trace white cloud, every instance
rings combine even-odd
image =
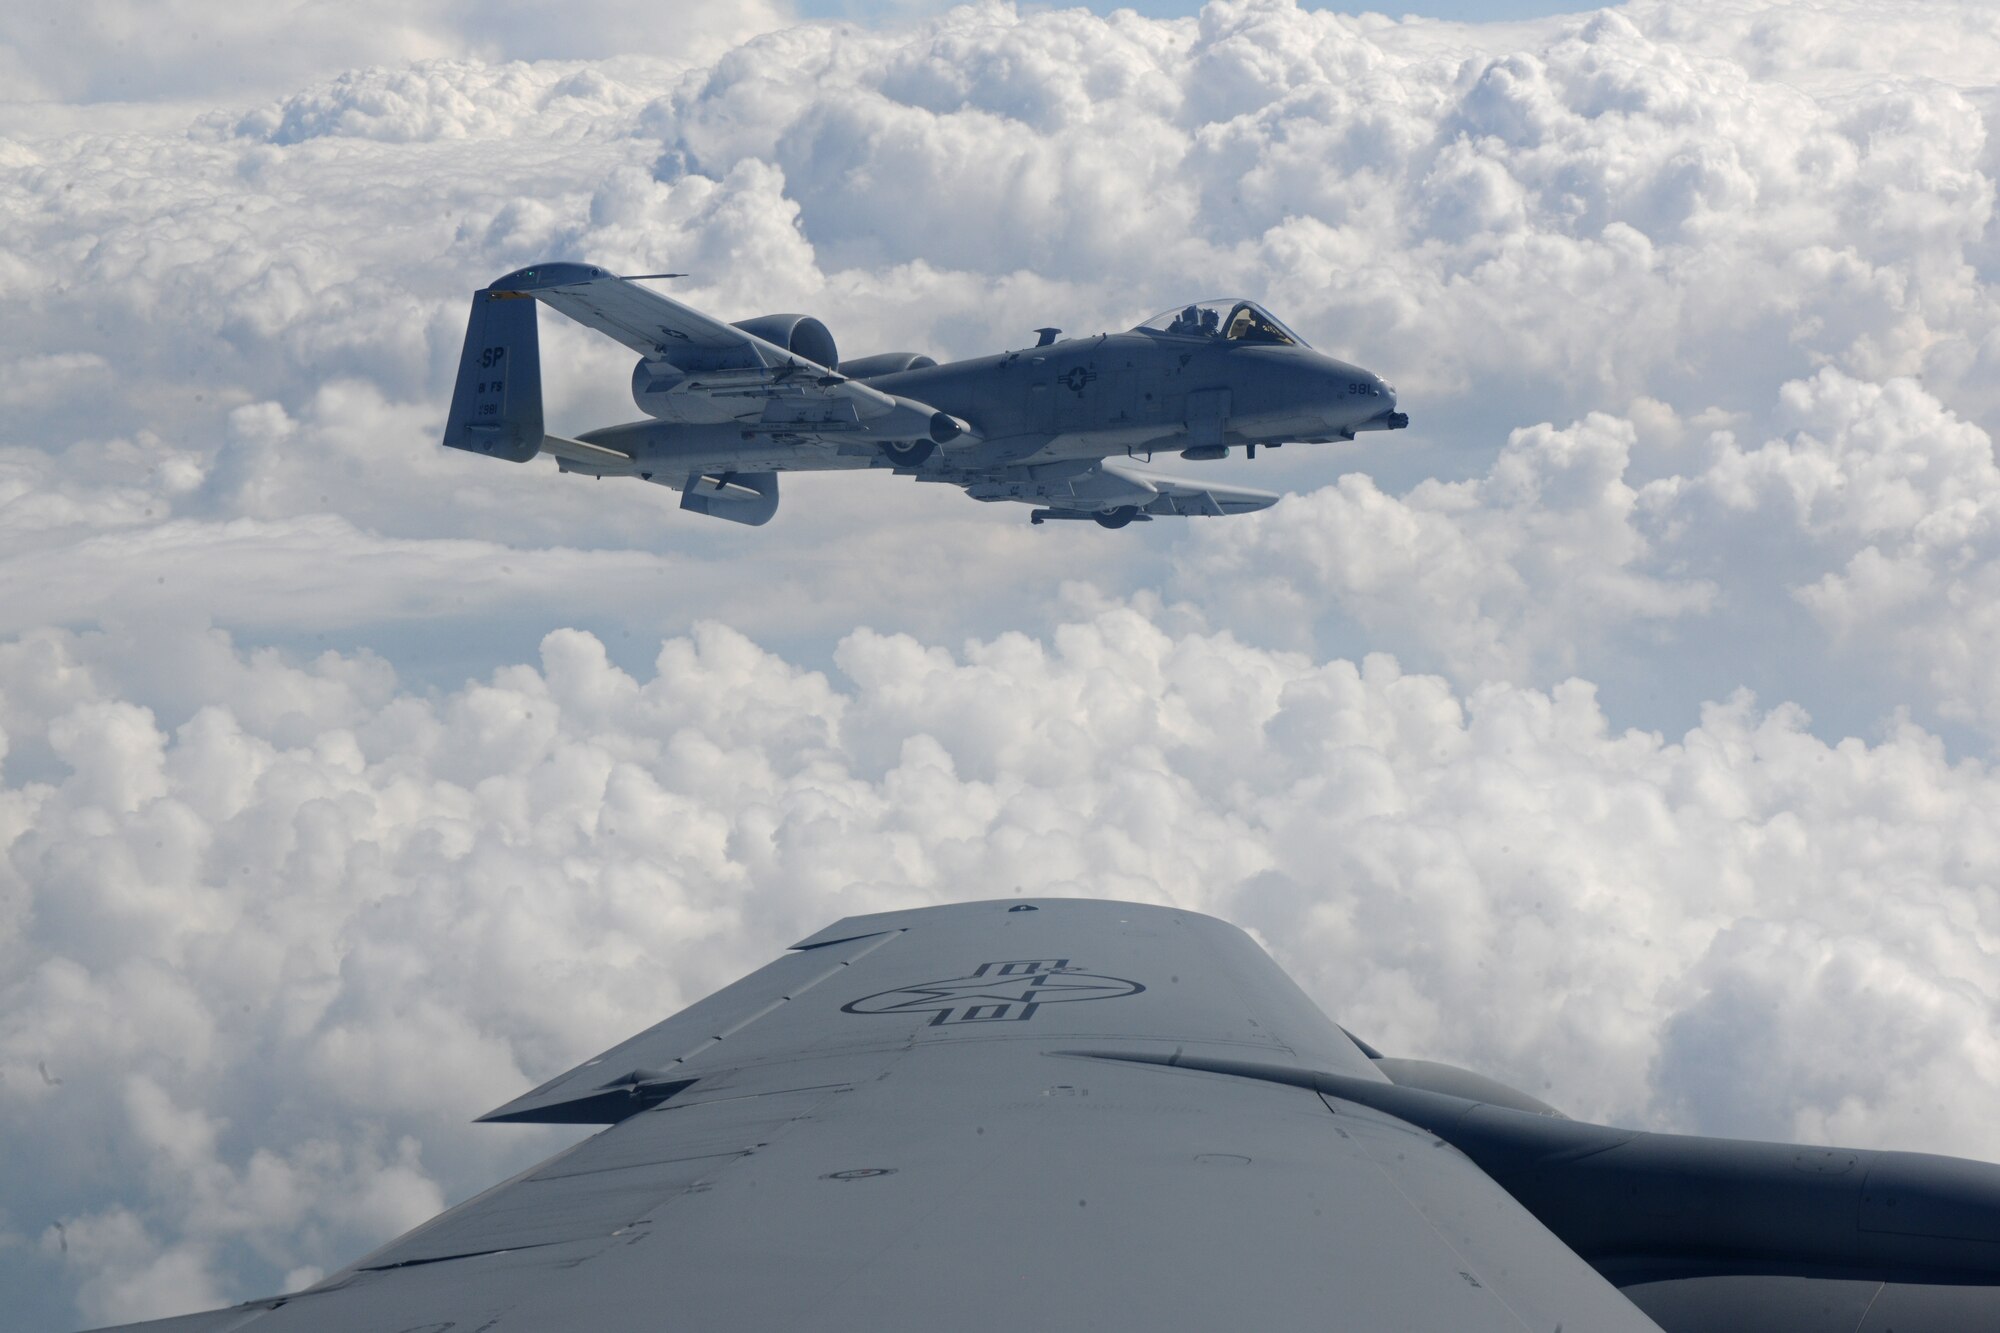
[[[1988,6],[1860,0],[1641,0],[1599,14],[1481,27],[1221,0],[1187,22],[974,4],[896,26],[786,25],[775,6],[570,6],[296,6],[279,17],[183,1],[84,5],[0,20],[0,81],[22,99],[0,105],[0,686],[0,1134],[37,1147],[0,1165],[0,1289],[38,1326],[194,1305],[303,1282],[554,1142],[462,1119],[734,976],[838,913],[1026,889],[1174,900],[1255,926],[1317,995],[1372,1040],[1506,1075],[1579,1113],[1712,1130],[2000,1154],[1976,1108],[2000,1077],[1987,1029],[2000,641],[1992,435],[2000,426],[1994,119],[2000,24]],[[1191,295],[1239,288],[1398,386],[1413,429],[1346,449],[1290,447],[1223,472],[1298,493],[1261,517],[1102,534],[878,477],[789,478],[779,520],[755,531],[681,515],[670,492],[452,456],[435,447],[472,287],[557,254],[694,274],[675,290],[726,317],[803,308],[827,318],[845,350],[971,354],[1022,343],[1037,325],[1115,329]],[[543,324],[551,418],[562,430],[630,417],[627,354],[551,317]]]
[[[1702,1130],[2000,1154],[1983,1106],[2000,1088],[2000,1054],[1977,1016],[2000,998],[1985,900],[2000,863],[2000,779],[1910,727],[1874,745],[1817,740],[1797,710],[1730,701],[1679,740],[1615,729],[1581,681],[1547,692],[1497,684],[1464,695],[1378,655],[1360,664],[1251,648],[1224,634],[1174,633],[1138,608],[1107,608],[1038,639],[1010,633],[952,650],[862,631],[840,644],[838,679],[802,670],[719,625],[664,644],[652,672],[628,676],[589,634],[550,633],[540,658],[437,697],[386,686],[377,663],[327,659],[306,668],[204,639],[180,650],[220,661],[253,702],[167,720],[124,697],[146,668],[85,639],[62,643],[85,687],[47,730],[56,761],[42,780],[0,787],[7,829],[0,1130],[37,1148],[5,1165],[9,1210],[64,1223],[66,1277],[92,1320],[253,1293],[304,1266],[326,1269],[555,1142],[548,1134],[465,1128],[465,1118],[675,1009],[841,913],[1030,891],[1116,895],[1216,912],[1253,927],[1328,1010],[1385,1048],[1452,1059],[1513,1078],[1581,1115]],[[46,689],[47,667],[25,651],[6,660],[0,695]],[[255,700],[304,696],[318,729]]]
[[[1579,651],[1629,624],[1701,615],[1716,596],[1712,581],[1648,573],[1662,563],[1645,533],[1639,493],[1625,480],[1636,435],[1631,423],[1595,414],[1563,431],[1543,425],[1514,432],[1484,479],[1466,482],[1426,481],[1401,498],[1386,495],[1363,473],[1294,499],[1263,522],[1202,529],[1182,561],[1182,579],[1203,596],[1264,601],[1269,619],[1292,621],[1308,632],[1329,597],[1370,631],[1426,650],[1464,680],[1522,679],[1575,669]]]
[[[0,72],[9,75],[10,100],[131,101],[165,98],[238,99],[260,96],[344,67],[461,55],[486,59],[609,57],[637,51],[696,65],[712,60],[743,38],[782,23],[789,9],[774,0],[738,0],[730,5],[661,7],[627,0],[576,0],[558,16],[540,5],[514,0],[472,4],[464,0],[311,0],[278,8],[218,5],[205,0],[76,0],[56,8],[16,11],[0,24]]]
[[[789,306],[824,314],[849,350],[984,351],[1042,323],[1114,327],[1204,286],[1258,291],[1325,345],[1390,375],[1418,423],[1362,455],[1369,471],[1293,506],[1322,512],[1318,539],[1263,569],[1343,563],[1346,649],[1357,621],[1457,679],[1555,680],[1611,634],[1666,720],[1754,674],[1688,676],[1675,659],[1764,661],[1801,628],[1840,643],[1914,594],[1921,560],[1796,532],[1777,579],[1700,558],[1730,532],[1725,511],[1678,509],[1668,531],[1633,497],[1659,478],[1691,477],[1716,423],[1758,440],[1793,431],[1779,386],[1832,370],[1861,385],[1912,375],[1966,427],[1996,425],[1991,143],[1973,63],[1932,66],[1863,9],[1745,4],[1706,26],[1666,3],[1498,29],[1353,17],[1240,0],[1180,24],[976,4],[894,30],[811,24],[660,57],[488,64],[478,52],[357,69],[254,108],[89,125],[56,108],[18,111],[0,278],[28,316],[3,333],[40,366],[10,422],[23,533],[0,622],[16,630],[104,615],[195,616],[257,635],[449,615],[476,621],[570,597],[651,637],[709,613],[825,636],[855,622],[973,634],[1037,613],[1035,587],[1078,566],[1114,595],[1158,586],[1147,534],[1081,546],[1029,541],[1012,516],[874,477],[800,483],[775,526],[747,536],[674,513],[669,494],[445,457],[432,447],[470,286],[512,265],[557,252],[694,272],[686,297],[731,316]],[[1904,701],[1936,720],[1991,726],[1975,631],[1944,668],[1903,660],[1850,716],[1838,685],[1804,682],[1808,703],[1854,727]],[[572,429],[629,415],[622,352],[549,319],[551,414]],[[1266,613],[1283,588],[1210,598],[1200,568],[1177,587],[1211,618],[1258,642],[1302,642]],[[1845,23],[1866,42],[1814,38],[1856,77],[1805,79],[1786,42]],[[1257,470],[1295,488],[1323,486],[1344,463],[1292,449]],[[908,595],[907,576],[941,562],[978,581],[962,601]],[[1518,492],[1491,464],[1496,452],[1544,480],[1560,469],[1592,497]],[[1994,41],[1983,10],[1927,10],[1972,52]],[[1975,619],[1983,556],[1953,576],[1962,618]],[[1343,536],[1393,517],[1407,527],[1364,552]],[[1863,470],[1860,505],[1886,504],[1893,477]],[[660,584],[691,600],[649,620]],[[1414,605],[1445,615],[1396,627]],[[834,535],[855,564],[825,562]],[[1272,515],[1279,543],[1304,530]],[[1180,567],[1215,555],[1198,539]]]
[[[1865,383],[1829,369],[1781,388],[1775,413],[1786,433],[1749,448],[1729,430],[1700,433],[1659,403],[1636,403],[1630,420],[1595,414],[1561,431],[1546,425],[1514,432],[1483,479],[1422,483],[1397,498],[1355,473],[1250,522],[1201,528],[1180,558],[1179,584],[1191,598],[1252,608],[1258,619],[1289,624],[1305,644],[1344,620],[1465,682],[1545,680],[1579,668],[1596,675],[1629,657],[1661,652],[1671,661],[1717,639],[1737,654],[1760,637],[1786,652],[1785,672],[1796,671],[1802,634],[1820,633],[1810,650],[1837,658],[1842,688],[1864,688],[1880,717],[1896,699],[1996,736],[2000,727],[2000,613],[2000,475],[1991,438],[1909,379]],[[1743,622],[1789,600],[1811,616],[1760,627]],[[1633,476],[1646,464],[1686,468],[1647,479]],[[1723,626],[1706,634],[1682,628],[1714,617]]]

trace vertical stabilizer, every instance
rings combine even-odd
[[[535,300],[517,293],[486,288],[474,294],[443,444],[515,462],[526,462],[540,451],[544,436]]]

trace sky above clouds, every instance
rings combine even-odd
[[[1372,5],[1347,1],[1329,4],[1321,0],[1305,0],[1300,7],[1354,14],[1379,13],[1398,18],[1413,16],[1475,22],[1537,18],[1589,9],[1579,0],[1410,0]],[[802,18],[846,20],[874,24],[892,23],[935,14],[951,8],[950,0],[793,0],[792,13]],[[1105,16],[1126,8],[1150,18],[1180,18],[1197,16],[1203,7],[1202,0],[1094,0],[1082,5],[1065,5],[1036,0],[1017,7],[1027,10],[1083,8]]]
[[[1261,0],[1090,10],[1002,4],[825,6],[578,4],[231,5],[100,0],[0,18],[0,654],[0,1138],[0,1293],[34,1331],[172,1313],[295,1287],[559,1145],[559,1131],[465,1121],[715,988],[840,914],[1019,892],[1124,896],[1217,913],[1251,928],[1334,1016],[1384,1050],[1468,1064],[1586,1117],[1672,1129],[1999,1156],[1996,931],[2000,931],[2000,246],[1994,222],[2000,14],[1985,4],[1823,0],[1636,0],[1604,12],[1391,18]],[[847,355],[905,348],[952,357],[1023,345],[1037,326],[1118,329],[1191,297],[1238,290],[1397,386],[1409,431],[1202,467],[1290,494],[1261,516],[1099,532],[881,477],[789,477],[779,518],[758,530],[683,515],[669,492],[450,455],[436,446],[472,289],[551,256],[692,273],[676,293],[727,318],[803,308],[827,321]],[[626,352],[548,317],[542,326],[552,426],[568,432],[632,416]]]

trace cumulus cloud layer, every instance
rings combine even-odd
[[[1487,1069],[1590,1117],[2000,1156],[1976,1108],[1994,1094],[1992,914],[2000,696],[1996,91],[2000,21],[1987,6],[1866,0],[1638,0],[1598,14],[1490,27],[1302,11],[1284,0],[1222,0],[1179,22],[977,3],[892,27],[788,24],[776,6],[721,6],[694,19],[602,0],[549,25],[527,6],[292,7],[282,19],[184,1],[68,6],[0,29],[0,445],[0,1133],[32,1147],[0,1163],[0,1292],[38,1328],[173,1311],[302,1282],[557,1141],[463,1119],[721,983],[839,913],[1024,890],[1174,901],[1251,925],[1335,1014],[1383,1046]],[[668,492],[449,455],[435,447],[470,290],[517,265],[559,255],[694,274],[677,292],[727,318],[805,308],[829,321],[846,351],[990,352],[1052,322],[1085,333],[1221,290],[1260,295],[1318,345],[1387,375],[1416,424],[1362,447],[1289,447],[1222,471],[1295,494],[1259,517],[1099,533],[879,477],[790,478],[778,521],[753,531],[677,513]],[[551,317],[543,325],[552,424],[569,431],[631,416],[625,353]]]
[[[463,0],[313,0],[267,8],[217,5],[204,0],[77,0],[56,8],[17,11],[0,24],[0,69],[9,101],[52,100],[94,102],[252,97],[287,90],[298,81],[346,66],[469,55],[490,60],[556,58],[641,51],[703,64],[750,34],[779,26],[790,8],[776,0],[736,0],[728,5],[677,6],[669,16],[657,6],[622,0],[573,0],[558,16],[542,6],[510,0],[471,4]]]
[[[1563,430],[1544,425],[1513,431],[1483,479],[1423,482],[1398,498],[1359,473],[1297,499],[1258,524],[1201,529],[1181,560],[1182,583],[1301,627],[1346,617],[1380,642],[1441,663],[1461,680],[1523,680],[1618,662],[1625,677],[1646,678],[1648,658],[1684,662],[1673,641],[1691,619],[1713,620],[1738,652],[1764,638],[1784,655],[1762,671],[1775,687],[1917,700],[1993,736],[2000,723],[2000,477],[1990,437],[1908,378],[1873,384],[1827,369],[1778,391],[1785,433],[1753,446],[1728,430],[1701,432],[1652,401],[1628,420],[1595,413]],[[1699,688],[1725,690],[1760,670],[1739,658],[1699,669]],[[1645,480],[1635,476],[1648,434],[1685,469]]]
[[[1378,655],[1358,663],[1251,648],[1225,634],[1171,634],[1141,608],[1109,608],[1039,639],[1012,633],[952,650],[862,630],[839,643],[835,677],[803,670],[719,624],[668,642],[640,677],[618,670],[592,635],[553,631],[538,658],[438,697],[406,693],[383,662],[329,655],[303,666],[238,651],[212,634],[181,646],[232,688],[177,722],[128,700],[101,642],[53,633],[17,642],[0,662],[10,744],[54,756],[49,779],[0,789],[6,933],[0,936],[0,1133],[40,1147],[3,1165],[8,1227],[60,1263],[88,1318],[108,1319],[220,1300],[328,1268],[557,1141],[464,1120],[736,976],[838,914],[1023,891],[1114,895],[1216,912],[1256,930],[1329,1011],[1383,1047],[1460,1061],[1517,1080],[1580,1115],[1696,1130],[2000,1154],[1986,1106],[2000,1093],[1991,883],[2000,872],[2000,777],[1911,726],[1875,745],[1818,740],[1797,710],[1730,700],[1681,738],[1617,730],[1584,684],[1460,692]]]
[[[717,614],[821,662],[830,638],[857,621],[945,636],[1048,623],[1049,585],[1082,566],[1112,596],[1161,587],[1251,641],[1359,653],[1383,633],[1416,668],[1538,686],[1580,670],[1643,721],[1678,727],[1738,683],[1805,702],[1830,725],[1863,730],[1901,705],[1962,741],[2000,728],[1985,614],[1987,488],[2000,341],[1994,296],[1992,69],[2000,39],[1984,6],[1926,6],[1921,25],[1880,4],[1636,4],[1598,14],[1491,28],[1301,11],[1281,0],[1223,0],[1174,23],[974,4],[904,27],[776,26],[768,13],[611,60],[500,61],[495,54],[566,54],[524,38],[373,52],[380,63],[196,115],[180,102],[103,109],[17,104],[0,158],[0,291],[21,315],[0,336],[19,362],[0,436],[16,542],[0,629],[182,613],[266,639],[296,638],[304,620],[387,647],[444,618],[475,639],[515,608],[566,608],[624,648]],[[748,535],[673,513],[666,493],[443,457],[433,447],[470,289],[504,269],[554,254],[694,273],[683,294],[727,316],[802,307],[828,318],[850,353],[902,346],[955,355],[1015,343],[1038,324],[1117,328],[1203,288],[1258,292],[1321,345],[1388,374],[1418,425],[1359,450],[1295,449],[1232,469],[1312,496],[1227,532],[1029,533],[1018,516],[879,478],[800,482],[774,527]],[[631,416],[620,350],[549,318],[552,416],[569,430]],[[1800,469],[1832,468],[1851,508],[1897,515],[1834,523],[1799,508]],[[324,597],[295,595],[311,564],[343,572]],[[1890,642],[1849,671],[1790,670]],[[1730,491],[1731,450],[1771,484]],[[456,10],[416,7],[409,21],[450,33]],[[939,562],[963,598],[922,594]],[[1866,461],[1879,446],[1905,458],[1905,476]],[[1282,622],[1242,610],[1292,600]]]

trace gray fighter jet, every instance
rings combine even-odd
[[[1224,515],[1266,508],[1279,498],[1270,492],[1164,477],[1134,463],[1166,450],[1194,460],[1221,459],[1234,448],[1354,439],[1356,432],[1404,428],[1392,390],[1378,376],[1315,351],[1254,300],[1205,301],[1177,308],[1124,333],[1064,340],[1047,327],[1034,348],[944,364],[912,352],[842,360],[824,323],[809,316],[785,313],[726,324],[626,278],[583,263],[547,263],[508,274],[474,296],[444,444],[516,462],[551,454],[564,472],[651,480],[682,492],[682,508],[751,525],[767,522],[777,508],[779,472],[878,468],[915,479],[957,485],[977,500],[1035,503],[1034,519],[1090,519],[1111,528],[1166,515]],[[535,312],[537,301],[618,340],[639,354],[631,391],[648,420],[562,437],[545,433]]]
[[[975,903],[848,918],[809,937],[763,969],[486,1115],[486,1121],[609,1125],[603,1132],[455,1208],[298,1294],[128,1328],[175,1333],[554,1333],[585,1329],[822,1333],[894,1330],[1417,1330],[1423,1333],[1791,1330],[1795,1333],[1941,1333],[2000,1327],[2000,1167],[1943,1157],[1644,1133],[1571,1121],[1532,1097],[1449,1065],[1383,1057],[1336,1025],[1240,930],[1186,911],[1111,902],[1038,899]]]

